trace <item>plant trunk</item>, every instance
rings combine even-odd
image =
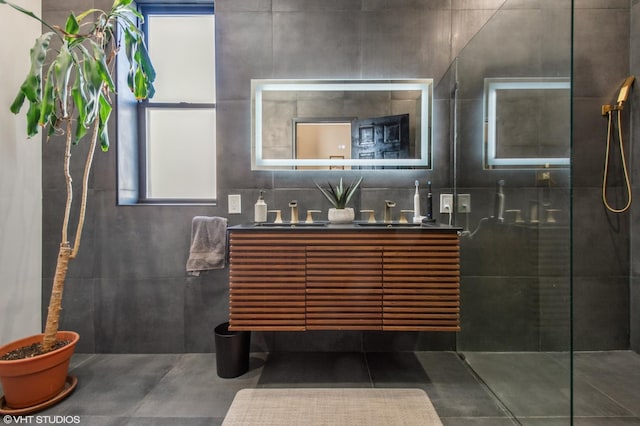
[[[71,246],[67,243],[60,244],[60,246],[50,300],[48,308],[47,320],[42,344],[43,348],[43,352],[49,352],[55,343],[59,325],[60,314],[62,307],[62,299],[65,280],[68,268],[68,264],[71,257]]]

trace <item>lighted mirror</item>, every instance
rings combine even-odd
[[[252,80],[252,170],[295,170],[431,168],[431,127],[432,79],[389,80]]]
[[[568,78],[486,78],[484,88],[484,120],[485,124],[484,141],[484,168],[514,167],[533,168],[561,167],[570,165],[570,82]]]

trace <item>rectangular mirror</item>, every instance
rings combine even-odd
[[[252,80],[252,170],[301,170],[431,168],[431,135],[432,79],[387,80]]]
[[[505,167],[540,168],[568,166],[570,162],[570,142],[568,137],[570,125],[570,82],[568,78],[486,78],[484,88],[484,120],[486,128],[484,134],[484,165],[486,169]]]

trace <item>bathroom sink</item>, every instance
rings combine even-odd
[[[323,222],[305,223],[306,222],[294,223],[286,222],[280,223],[268,222],[263,223],[257,223],[253,226],[260,227],[267,227],[292,228],[303,227],[307,228],[312,227],[326,227],[327,224]]]
[[[355,225],[365,227],[383,227],[394,228],[421,227],[421,223],[403,223],[399,222],[385,223],[376,223],[362,222]]]

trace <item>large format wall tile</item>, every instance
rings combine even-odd
[[[497,179],[506,179],[507,207],[525,210],[531,200],[548,200],[562,210],[563,221],[569,217],[569,173],[551,171],[557,185],[547,194],[536,185],[535,171],[482,170],[482,85],[484,77],[541,73],[565,77],[568,69],[568,11],[561,2],[510,0],[495,15],[493,9],[504,2],[492,0],[480,2],[462,0],[382,2],[377,0],[358,1],[218,0],[216,6],[218,114],[217,121],[219,200],[217,206],[116,206],[116,150],[101,158],[91,179],[92,196],[83,249],[69,276],[72,280],[89,278],[94,280],[94,307],[84,309],[87,293],[70,297],[68,310],[79,309],[80,314],[66,317],[70,328],[86,328],[97,351],[213,351],[211,340],[198,340],[195,336],[212,328],[226,316],[226,271],[219,271],[198,279],[187,278],[184,266],[188,255],[191,218],[196,215],[227,216],[232,224],[251,222],[258,189],[265,189],[269,209],[280,208],[288,218],[288,201],[296,199],[303,205],[300,216],[311,206],[327,207],[313,182],[327,180],[326,172],[267,172],[250,170],[250,78],[356,78],[433,77],[438,86],[441,76],[446,76],[434,106],[434,171],[344,171],[346,179],[363,175],[363,190],[353,202],[357,208],[374,206],[380,217],[383,199],[394,199],[400,208],[411,207],[411,189],[416,178],[423,186],[431,179],[437,194],[453,187],[452,167],[456,167],[456,185],[473,195],[469,226],[463,214],[455,217],[469,229],[493,213],[493,193]],[[622,276],[629,270],[628,237],[631,228],[624,218],[603,214],[597,197],[601,156],[602,118],[598,116],[599,105],[615,95],[619,81],[629,72],[629,7],[617,2],[583,1],[576,11],[576,106],[574,119],[577,140],[574,186],[586,189],[573,194],[576,198],[574,246],[577,272],[580,278]],[[480,316],[481,310],[491,305],[519,325],[527,315],[518,315],[514,307],[537,301],[527,282],[537,273],[530,271],[527,256],[516,256],[520,249],[513,234],[512,250],[504,251],[499,244],[509,233],[478,233],[494,249],[491,263],[479,262],[480,254],[463,260],[464,282],[479,280],[501,296],[480,293],[465,301],[467,312],[479,316],[463,326],[466,330],[484,324],[483,334],[492,332]],[[55,164],[60,148],[59,144],[43,154],[44,220],[44,292],[52,275],[59,229],[59,208],[63,182]],[[450,346],[450,340],[423,333],[415,339],[405,335],[391,342],[401,347],[415,343],[424,348]],[[295,338],[258,334],[257,346],[295,347]],[[228,216],[226,198],[229,193],[242,194],[242,214]],[[528,332],[506,338],[507,346],[531,347],[536,339]],[[613,315],[606,339],[625,348],[613,325],[624,317]],[[581,300],[606,306],[607,296],[593,289]],[[60,15],[58,3],[46,0],[43,6],[50,16]],[[313,342],[317,348],[329,347],[341,339],[334,336]],[[450,102],[455,72],[459,81],[457,102]],[[382,344],[374,335],[364,339],[372,348]],[[618,304],[625,302],[622,291],[609,296]],[[84,8],[85,2],[68,0],[68,7]],[[93,308],[93,330],[84,325]],[[484,274],[496,274],[494,283],[484,282]],[[475,343],[486,343],[482,334],[475,335]],[[134,324],[132,331],[123,331],[123,324]],[[559,278],[558,270],[542,272]],[[95,6],[108,7],[110,2],[102,0]],[[463,241],[467,249],[478,242]],[[452,108],[458,108],[454,127]],[[544,59],[549,55],[559,56],[551,62]],[[441,223],[449,217],[436,213]],[[539,29],[553,22],[548,32]],[[160,328],[169,333],[161,338]]]

